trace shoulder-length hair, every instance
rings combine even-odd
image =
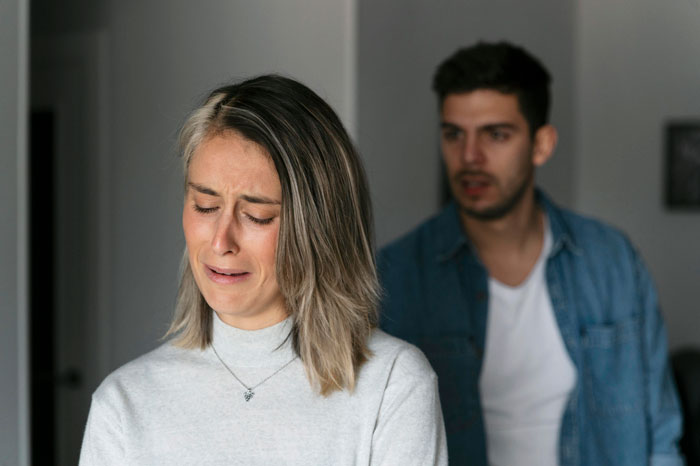
[[[232,131],[261,146],[273,161],[280,180],[282,196],[280,227],[276,252],[276,279],[293,322],[291,335],[293,348],[303,362],[310,382],[317,386],[323,396],[338,390],[353,390],[360,366],[370,357],[367,341],[372,329],[376,327],[379,287],[375,267],[371,202],[365,174],[359,157],[339,119],[327,103],[302,83],[277,75],[265,75],[214,90],[202,105],[190,115],[179,134],[186,181],[190,162],[198,146],[209,137]],[[212,340],[212,310],[197,287],[185,250],[175,315],[167,334],[175,334],[175,345],[192,348],[206,348]]]

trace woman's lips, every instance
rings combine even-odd
[[[223,284],[233,284],[238,283],[247,279],[251,276],[249,272],[237,269],[228,269],[205,265],[205,272],[209,279],[216,283]]]

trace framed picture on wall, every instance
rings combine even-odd
[[[666,124],[666,205],[670,208],[690,208],[700,210],[700,120],[695,121],[673,121]]]

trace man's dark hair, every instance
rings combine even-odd
[[[479,42],[475,45],[459,49],[439,65],[433,79],[433,89],[437,94],[441,106],[448,94],[464,93],[482,89],[489,89],[508,94],[515,94],[518,100],[520,110],[528,122],[532,135],[539,128],[547,123],[550,103],[550,92],[549,87],[551,80],[550,74],[538,60],[523,49],[506,42],[492,43]]]

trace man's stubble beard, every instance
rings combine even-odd
[[[485,221],[493,221],[501,219],[513,210],[522,200],[530,188],[534,177],[534,167],[530,166],[529,172],[515,191],[511,195],[498,205],[481,210],[471,209],[463,205],[460,205],[462,212],[469,217],[476,220]]]

